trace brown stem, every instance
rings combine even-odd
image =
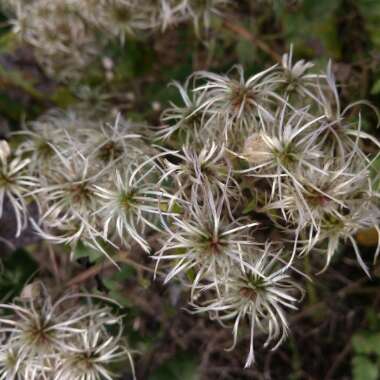
[[[67,287],[71,287],[76,286],[84,282],[100,273],[102,271],[106,269],[112,268],[115,264],[110,261],[98,264],[80,273],[68,281],[66,284]],[[137,269],[149,272],[154,273],[154,270],[133,260],[128,257],[128,253],[124,251],[120,251],[113,259],[116,263],[125,263],[130,265]],[[161,271],[157,271],[157,274],[164,275]]]
[[[290,322],[293,324],[304,318],[309,316],[321,308],[325,307],[326,303],[322,301],[311,305],[305,308],[294,316],[295,317],[290,318]],[[350,284],[339,290],[333,297],[338,297],[343,298],[350,295],[354,293],[364,284],[368,281],[368,278],[362,278],[357,281]]]
[[[105,263],[98,264],[94,266],[93,266],[86,270],[80,273],[71,279],[66,283],[66,287],[71,287],[79,285],[79,284],[84,282],[100,273],[103,270],[112,267],[113,263],[111,262],[107,262]]]
[[[276,62],[281,63],[282,59],[280,55],[276,52],[268,45],[264,42],[256,37],[252,35],[252,33],[242,26],[234,23],[228,20],[224,20],[223,23],[224,27],[225,27],[231,31],[238,34],[245,39],[249,41],[254,45],[258,47],[261,50],[266,53],[273,58]]]
[[[325,380],[331,380],[337,370],[345,360],[347,356],[350,352],[352,347],[351,338],[353,337],[350,337],[347,342],[343,349],[337,357],[328,371],[325,377]]]

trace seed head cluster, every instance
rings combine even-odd
[[[112,251],[118,247],[139,248],[150,254],[157,267],[167,271],[165,282],[178,281],[190,291],[190,308],[193,313],[205,313],[225,327],[230,327],[233,335],[233,348],[247,325],[250,339],[246,367],[254,362],[254,342],[265,336],[264,345],[276,349],[289,334],[287,313],[297,308],[303,296],[303,284],[308,280],[299,257],[308,255],[316,273],[325,270],[331,263],[340,244],[349,243],[360,267],[369,275],[370,269],[367,261],[363,259],[355,237],[360,230],[372,227],[377,230],[380,216],[379,195],[371,177],[372,164],[377,157],[368,153],[379,148],[380,142],[363,130],[363,110],[368,109],[368,120],[378,120],[378,111],[365,101],[343,106],[330,62],[323,73],[314,69],[313,63],[302,61],[294,62],[292,52],[284,55],[282,63],[247,77],[242,67],[237,66],[225,75],[202,71],[194,73],[184,84],[174,83],[181,102],[172,103],[162,114],[160,126],[154,129],[136,125],[119,117],[112,123],[95,121],[77,112],[51,112],[33,123],[11,141],[11,147],[3,141],[0,146],[1,160],[0,195],[12,204],[18,222],[17,233],[21,232],[28,218],[26,205],[30,202],[38,204],[39,214],[32,222],[40,236],[58,244],[69,245],[74,253],[78,243],[86,244],[112,258]],[[149,242],[151,236],[162,245],[154,253]],[[86,344],[99,341],[96,334],[88,334]],[[65,366],[58,372],[64,377]]]
[[[194,313],[208,313],[211,318],[232,328],[235,346],[240,328],[247,322],[250,327],[250,343],[246,366],[254,363],[254,336],[267,335],[264,345],[275,349],[289,334],[286,312],[296,309],[303,296],[302,285],[308,279],[298,258],[308,254],[316,272],[321,272],[329,266],[340,244],[349,243],[360,267],[369,275],[368,264],[362,258],[355,236],[358,231],[372,227],[377,230],[380,216],[379,197],[370,175],[372,164],[377,157],[366,152],[379,150],[379,142],[363,130],[363,109],[367,108],[377,123],[379,114],[369,103],[362,100],[343,107],[330,61],[324,73],[313,70],[314,64],[301,60],[294,63],[292,52],[283,56],[283,62],[247,78],[241,65],[224,75],[202,71],[194,73],[184,84],[174,83],[182,103],[172,104],[162,115],[162,124],[157,133],[159,141],[178,148],[170,153],[171,164],[164,160],[165,180],[170,179],[180,210],[177,215],[170,216],[172,223],[166,225],[162,247],[154,257],[158,264],[173,261],[165,281],[176,277],[192,290],[190,302]],[[380,253],[378,245],[374,258]]]
[[[79,294],[67,294],[53,300],[43,285],[38,282],[27,285],[20,297],[11,304],[1,304],[0,330],[1,336],[0,363],[0,379],[9,380],[56,380],[60,379],[69,380],[88,380],[113,379],[114,375],[109,368],[110,364],[125,359],[129,359],[133,370],[133,364],[131,355],[123,342],[121,318],[114,315],[111,307],[93,304],[96,300],[87,295]],[[82,298],[83,304],[78,306]],[[111,329],[117,333],[111,334]]]
[[[39,216],[30,221],[41,237],[53,243],[69,245],[73,254],[79,242],[102,252],[108,256],[108,249],[118,246],[129,247],[134,241],[146,251],[150,250],[145,238],[147,230],[158,230],[159,221],[166,212],[160,209],[173,197],[156,184],[162,175],[162,170],[155,161],[155,155],[160,155],[153,147],[145,142],[141,135],[136,133],[137,127],[119,117],[111,124],[88,120],[73,112],[65,112],[56,111],[46,115],[17,134],[21,141],[10,155],[11,166],[16,173],[2,184],[1,191],[8,196],[17,216],[19,233],[24,225],[26,207],[21,207],[33,200],[37,203]],[[1,170],[7,170],[9,166],[5,160]],[[7,143],[3,141],[3,145],[8,147]]]
[[[51,75],[58,76],[63,79],[74,78],[79,74],[100,55],[102,50],[108,42],[118,39],[124,42],[127,36],[146,34],[151,32],[164,30],[170,26],[189,21],[193,23],[195,30],[199,35],[204,28],[209,29],[212,16],[220,13],[231,0],[80,0],[4,0],[3,8],[11,15],[14,31],[20,39],[33,47],[37,58],[43,67]]]

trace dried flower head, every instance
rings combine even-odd
[[[33,123],[30,129],[19,134],[14,151],[4,142],[0,142],[0,207],[7,197],[16,213],[19,234],[27,218],[27,202],[34,199],[39,207],[39,217],[35,224],[40,237],[61,244],[69,244],[73,252],[79,243],[90,246],[112,258],[113,248],[138,245],[147,252],[151,251],[148,235],[154,231],[161,246],[151,257],[167,272],[165,283],[176,278],[190,290],[190,298],[196,313],[205,312],[221,323],[231,322],[235,346],[244,319],[250,324],[250,346],[246,367],[254,362],[254,338],[264,333],[267,337],[265,346],[279,347],[289,332],[285,310],[294,309],[302,296],[303,278],[301,255],[313,255],[313,261],[326,270],[341,243],[351,243],[360,266],[369,275],[369,269],[360,252],[354,236],[362,229],[372,227],[379,232],[380,211],[377,174],[371,178],[376,158],[369,152],[380,145],[377,139],[362,130],[362,115],[354,109],[367,102],[355,102],[343,108],[330,62],[325,73],[316,72],[312,64],[301,60],[294,64],[292,51],[283,57],[282,66],[276,65],[245,78],[243,67],[237,66],[225,75],[201,71],[190,76],[183,86],[174,82],[183,104],[170,104],[161,117],[162,126],[157,133],[119,117],[112,123],[95,118],[92,112],[52,112]],[[1,318],[4,347],[0,349],[0,375],[4,378],[50,379],[99,380],[114,377],[107,364],[128,354],[122,343],[120,330],[116,337],[109,334],[106,324],[121,325],[109,310],[89,305],[74,309],[70,306],[61,312],[61,306],[74,297],[65,296],[59,301],[35,299],[1,307],[15,315]],[[147,0],[78,1],[71,0],[70,4],[92,28],[123,38],[128,31],[128,26],[142,30],[163,28],[191,17],[206,20],[223,1]],[[115,16],[121,17],[113,25],[108,22]],[[380,240],[374,258],[380,255]],[[47,0],[34,0],[40,4]]]
[[[177,88],[182,101],[184,105],[177,105],[171,102],[171,107],[166,109],[162,114],[161,119],[162,125],[161,129],[156,133],[159,138],[167,139],[174,136],[176,139],[185,144],[195,144],[201,141],[204,136],[201,130],[203,123],[205,111],[201,110],[204,99],[204,93],[196,93],[192,87],[193,78],[190,76],[183,86],[177,82],[173,82],[172,85]]]
[[[122,335],[122,327],[120,319],[116,322],[119,326],[119,331],[117,335],[110,335],[106,325],[101,325],[95,320],[91,320],[85,330],[75,336],[75,338],[68,345],[66,352],[62,353],[62,357],[57,366],[56,372],[54,376],[54,380],[88,380],[113,379],[115,375],[109,368],[109,364],[128,358],[131,364],[132,372],[134,372],[134,368],[131,354],[126,348],[123,342]]]
[[[46,288],[41,283],[34,283],[27,286],[38,287],[38,292],[28,292],[11,304],[1,304],[0,308],[5,314],[0,319],[0,329],[4,337],[0,351],[0,379],[14,379],[26,380],[57,379],[94,380],[105,378],[112,379],[113,375],[109,368],[110,363],[123,357],[129,358],[133,370],[133,365],[131,355],[122,340],[122,328],[121,319],[114,314],[109,306],[100,307],[93,304],[91,296],[82,294],[67,294],[53,301]],[[106,327],[111,325],[117,325],[119,332],[113,336]],[[82,300],[86,300],[87,304],[78,305]]]
[[[123,44],[128,36],[147,31],[165,30],[168,26],[177,24],[188,20],[192,20],[197,33],[203,28],[209,29],[212,15],[220,15],[222,8],[230,0],[198,0],[194,1],[180,0],[109,0],[105,1],[83,0],[63,0],[59,1],[41,0],[26,1],[20,0],[7,0],[0,6],[13,16],[12,22],[14,31],[20,39],[33,47],[38,60],[43,68],[51,75],[64,79],[78,78],[87,66],[98,57],[108,42],[118,38]]]
[[[208,72],[200,72],[196,73],[196,79],[201,83],[193,90],[196,92],[204,93],[204,100],[200,108],[204,114],[205,121],[204,125],[215,136],[221,133],[227,141],[231,140],[230,145],[235,141],[236,137],[257,125],[257,120],[273,120],[272,106],[273,102],[285,101],[274,90],[274,82],[272,78],[276,66],[271,67],[250,77],[246,80],[244,74],[244,70],[240,65],[233,68],[237,75],[236,79],[230,75],[221,75]]]
[[[167,213],[162,209],[170,196],[156,184],[158,177],[158,172],[157,167],[148,161],[142,165],[130,164],[121,171],[117,170],[113,173],[111,180],[103,185],[96,186],[96,194],[101,204],[95,212],[103,221],[103,227],[104,237],[111,237],[116,233],[118,237],[123,243],[128,244],[131,239],[138,243],[145,251],[149,252],[150,248],[148,243],[145,238],[145,231],[147,227],[159,231],[157,224],[158,216]]]
[[[2,217],[4,208],[4,202],[9,201],[15,216],[17,225],[16,236],[20,236],[22,229],[26,226],[27,218],[27,195],[36,186],[36,180],[33,176],[28,175],[27,168],[30,163],[29,159],[18,156],[14,156],[8,144],[5,140],[1,140],[0,143],[0,218]]]
[[[244,266],[248,265],[245,260],[244,251],[254,243],[250,237],[249,230],[258,224],[256,222],[248,223],[233,219],[222,196],[215,199],[209,188],[201,199],[194,199],[183,205],[183,215],[173,216],[173,223],[166,227],[165,243],[156,256],[157,265],[163,260],[175,261],[175,264],[166,277],[165,282],[180,274],[191,269],[196,273],[192,286],[192,294],[199,282],[210,276],[217,285],[221,279],[228,279],[230,272],[234,266]]]
[[[291,278],[290,274],[286,272],[279,258],[281,252],[276,252],[268,243],[262,253],[256,252],[251,252],[247,259],[249,266],[234,266],[226,279],[219,279],[219,289],[212,292],[208,289],[205,301],[200,305],[194,305],[196,313],[208,312],[211,318],[216,320],[223,324],[233,320],[233,335],[234,341],[231,350],[235,347],[238,337],[239,327],[246,319],[250,325],[250,347],[245,366],[248,367],[252,365],[255,359],[254,352],[254,336],[261,333],[268,334],[264,346],[273,345],[272,350],[276,349],[288,335],[289,329],[285,313],[286,309],[296,309],[296,305],[302,297],[303,291],[300,285]]]
[[[237,78],[230,72],[226,75],[203,72],[194,73],[183,86],[177,85],[186,106],[180,107],[172,105],[163,113],[161,137],[171,137],[171,149],[165,158],[163,180],[170,179],[165,185],[175,191],[176,202],[181,211],[167,224],[162,248],[154,258],[159,262],[172,262],[166,281],[176,276],[184,280],[191,279],[191,300],[197,312],[208,311],[211,317],[222,323],[233,320],[234,344],[237,340],[239,325],[247,318],[251,326],[251,343],[246,365],[254,363],[253,338],[256,330],[268,334],[267,344],[274,342],[274,349],[283,341],[289,331],[283,310],[294,308],[298,298],[295,294],[301,292],[301,281],[293,279],[295,266],[299,255],[320,253],[325,270],[341,242],[351,242],[359,264],[369,276],[369,270],[360,253],[355,237],[359,230],[372,227],[379,231],[379,196],[372,183],[370,170],[376,158],[363,149],[363,142],[379,148],[377,139],[363,131],[361,113],[355,115],[354,108],[368,102],[355,102],[343,109],[330,62],[325,73],[314,72],[313,64],[302,60],[293,64],[293,51],[283,57],[282,67],[274,66],[255,74],[246,80],[242,68],[236,67]],[[221,166],[228,156],[228,176],[222,176]],[[237,192],[229,192],[228,183],[232,184]],[[260,228],[250,230],[260,220]],[[380,251],[380,243],[375,253],[376,259]],[[208,148],[204,141],[213,141]]]
[[[204,192],[205,187],[211,188],[213,192],[222,194],[229,193],[225,200],[236,198],[239,191],[239,185],[232,175],[232,165],[228,158],[224,145],[219,146],[215,142],[210,143],[206,143],[201,150],[188,146],[182,146],[182,152],[176,151],[168,151],[163,163],[164,167],[161,182],[167,179],[172,179],[171,189],[176,188],[175,197],[179,196],[189,199],[195,194]]]

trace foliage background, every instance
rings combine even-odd
[[[257,366],[246,371],[241,368],[248,337],[242,336],[241,345],[231,354],[222,350],[230,344],[230,333],[205,319],[188,315],[182,308],[186,306],[186,298],[175,283],[165,287],[152,280],[150,261],[139,251],[126,256],[122,271],[116,271],[99,255],[84,249],[78,249],[75,262],[71,264],[65,251],[49,254],[46,246],[27,231],[17,241],[12,238],[13,218],[9,212],[0,221],[0,236],[11,241],[13,248],[1,244],[0,299],[7,302],[19,293],[26,282],[37,275],[59,287],[82,286],[93,291],[104,291],[123,304],[126,314],[126,333],[132,347],[141,352],[135,356],[138,378],[152,380],[245,379],[336,380],[380,380],[380,266],[374,267],[372,280],[367,279],[356,264],[350,247],[343,247],[328,271],[314,278],[300,312],[290,317],[292,335],[276,353],[257,348]],[[175,93],[167,84],[174,79],[181,82],[195,70],[202,69],[224,72],[237,63],[243,64],[248,75],[273,63],[273,58],[287,51],[292,43],[296,57],[311,60],[322,69],[330,58],[334,61],[334,70],[340,83],[342,98],[347,102],[365,98],[380,108],[380,2],[376,0],[336,0],[272,1],[237,0],[234,9],[227,17],[228,21],[215,20],[208,42],[196,38],[191,25],[182,24],[163,33],[153,34],[143,39],[129,38],[122,47],[118,42],[107,46],[102,57],[90,67],[80,82],[58,83],[47,77],[37,64],[30,49],[17,43],[4,15],[0,16],[0,133],[2,137],[15,130],[26,120],[32,120],[52,108],[69,108],[83,99],[91,105],[104,101],[107,111],[125,113],[128,118],[158,125],[160,112],[170,99],[175,101]],[[370,261],[376,241],[373,231],[363,231],[357,237],[366,258]],[[365,127],[371,133],[379,135],[370,116],[364,113]],[[105,58],[112,60],[112,70],[105,70]],[[127,369],[123,379],[131,379]]]

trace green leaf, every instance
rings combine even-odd
[[[255,196],[253,199],[248,202],[243,210],[243,214],[247,214],[256,209],[257,207],[257,200]]]
[[[352,366],[353,364],[353,380],[378,380],[379,372],[378,366],[365,356],[357,356],[353,358]]]
[[[360,9],[361,14],[365,21],[365,30],[369,35],[372,42],[376,47],[380,47],[380,33],[379,29],[380,17],[380,2],[377,0],[358,0],[356,1],[359,11]]]
[[[371,92],[372,95],[376,95],[380,93],[380,79],[376,80],[372,87]]]
[[[136,275],[134,268],[128,265],[123,264],[120,269],[121,270],[116,270],[114,274],[110,277],[105,277],[102,279],[105,286],[108,288],[110,297],[122,305],[126,307],[130,307],[131,305],[129,299],[128,299],[123,285],[127,279],[132,277]]]
[[[191,354],[181,353],[176,355],[176,356],[165,362],[162,366],[157,369],[153,375],[149,377],[149,380],[199,380],[200,376],[198,368],[198,362]]]
[[[336,10],[340,7],[341,0],[323,0],[319,1],[311,0],[304,0],[300,6],[298,12],[292,12],[288,11],[284,1],[282,6],[277,5],[278,21],[282,24],[283,32],[287,40],[292,42],[297,49],[296,54],[298,50],[304,55],[310,54],[314,55],[314,46],[318,46],[318,49],[323,49],[329,57],[339,59],[341,55],[341,39],[339,36],[336,20]]]
[[[313,0],[304,0],[303,4],[304,6],[305,13],[309,16],[313,17],[316,19],[320,17],[326,16],[326,14],[331,14],[336,8],[340,6],[341,0],[321,0],[317,1]]]
[[[236,52],[239,58],[239,62],[244,65],[246,65],[253,62],[255,57],[255,53],[253,43],[244,39],[239,39],[236,45]]]
[[[28,281],[30,281],[38,268],[37,263],[32,258],[26,250],[18,249],[1,262],[0,277],[0,298],[3,302],[19,294]]]
[[[58,87],[51,97],[51,100],[57,104],[60,108],[66,108],[73,104],[75,102],[75,98],[69,89],[64,87]]]
[[[14,32],[10,31],[6,28],[4,28],[2,33],[1,27],[0,30],[0,52],[3,53],[10,53],[14,51],[18,45],[17,36]]]
[[[74,259],[76,260],[80,258],[87,258],[89,259],[91,263],[93,263],[103,255],[100,251],[95,250],[85,245],[81,242],[79,242],[75,249],[74,254]]]
[[[380,313],[371,308],[368,308],[366,312],[366,319],[368,322],[369,329],[373,331],[380,331]]]
[[[352,338],[352,342],[354,350],[359,354],[376,354],[380,357],[380,333],[362,332],[364,333],[357,334]]]
[[[25,74],[18,70],[6,68],[0,65],[0,78],[3,82],[19,88],[26,92],[30,96],[39,100],[43,100],[44,97],[40,91],[35,88],[35,80],[32,78],[28,78]]]
[[[378,157],[371,163],[370,170],[371,178],[373,178],[373,184],[374,189],[379,190],[380,188],[380,181],[377,177],[377,180],[376,178],[380,172],[380,157]]]

